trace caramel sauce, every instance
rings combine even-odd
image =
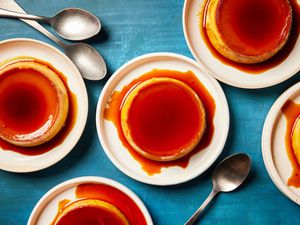
[[[29,133],[36,131],[48,121],[49,121],[49,116],[54,118],[58,105],[58,98],[55,91],[48,80],[38,72],[32,69],[13,69],[1,75],[0,80],[1,85],[0,90],[0,117],[5,125],[10,128],[18,134]],[[16,135],[15,133],[11,135]]]
[[[117,216],[108,210],[103,208],[90,206],[87,206],[83,207],[77,208],[69,212],[65,215],[57,222],[56,221],[55,225],[109,225],[119,225],[124,224],[122,220]]]
[[[286,124],[285,144],[288,156],[293,168],[293,170],[292,174],[287,183],[289,186],[300,187],[300,166],[297,162],[297,160],[294,154],[293,148],[292,145],[292,137],[294,125],[299,117],[300,115],[300,104],[296,104],[293,100],[288,100],[283,106],[281,110],[283,113],[286,119],[287,125]]]
[[[120,210],[124,215],[127,219],[131,225],[147,225],[146,221],[142,212],[136,204],[131,198],[121,191],[115,188],[108,185],[102,184],[98,184],[86,183],[77,186],[75,193],[77,199],[96,199],[104,201],[114,206]],[[99,209],[95,207],[85,207],[80,210],[75,210],[69,215],[65,218],[59,223],[56,225],[80,225],[84,224],[93,225],[105,225],[120,224],[118,221],[119,218],[108,212],[104,210]],[[59,203],[58,212],[54,220],[51,225],[53,225],[60,212],[62,211],[64,207],[73,203],[77,201],[70,202],[66,198]],[[96,221],[95,218],[102,219],[105,217],[109,218],[108,222],[103,224]]]
[[[64,208],[65,207],[72,202],[72,201],[68,199],[64,199],[60,201],[59,201],[56,215],[54,219],[51,223],[50,225],[54,225],[57,218],[61,212]]]
[[[67,205],[72,201],[68,199],[63,199],[65,200],[61,200],[58,205],[58,213]]]
[[[162,168],[166,168],[170,167],[177,166],[184,168],[188,166],[189,161],[192,156],[208,146],[211,143],[214,131],[213,121],[215,113],[215,102],[213,98],[204,86],[198,79],[191,71],[186,72],[182,72],[170,70],[158,70],[154,70],[149,72],[134,80],[129,84],[123,87],[122,91],[113,91],[110,102],[108,103],[108,107],[104,111],[104,118],[110,121],[114,124],[117,129],[119,138],[124,146],[130,153],[141,165],[143,170],[149,174],[149,175],[153,175],[160,172]],[[206,112],[206,129],[201,140],[192,152],[182,158],[174,161],[166,162],[160,162],[151,160],[146,158],[142,156],[133,149],[127,141],[122,131],[121,123],[120,114],[122,107],[123,102],[126,97],[135,86],[144,81],[155,77],[167,77],[176,79],[183,82],[192,88],[199,97],[202,102]],[[153,124],[155,126],[157,125]]]
[[[176,84],[164,82],[166,83],[153,84],[148,87],[141,90],[132,103],[128,115],[128,125],[130,129],[132,137],[136,145],[140,147],[143,151],[160,156],[170,156],[179,154],[182,150],[186,148],[188,144],[195,139],[200,129],[202,123],[206,122],[201,120],[201,113],[198,104],[191,94]]]
[[[274,48],[280,39],[272,40],[272,37],[276,36],[280,37],[284,34],[280,33],[281,24],[287,21],[282,15],[278,13],[278,7],[273,3],[278,0],[253,0],[249,1],[241,0],[231,0],[226,10],[232,12],[227,14],[233,18],[225,18],[227,24],[220,24],[220,27],[223,27],[222,32],[229,37],[230,45],[234,50],[238,45],[238,50],[243,49],[248,52],[251,51],[256,51],[253,49],[259,49],[263,51]],[[200,29],[202,37],[210,51],[215,57],[225,64],[246,72],[254,74],[259,74],[276,66],[283,62],[289,55],[293,49],[298,39],[300,27],[300,8],[296,0],[290,0],[290,4],[292,8],[292,24],[289,37],[286,44],[284,46],[279,52],[269,59],[261,63],[251,64],[244,64],[231,61],[219,53],[214,47],[210,41],[206,29],[206,20],[207,10],[210,0],[206,0],[205,6],[200,14]],[[231,35],[236,33],[239,35]]]
[[[13,80],[9,82],[10,91],[3,92],[0,97],[0,116],[6,118],[6,122],[13,127],[18,127],[18,124],[22,124],[23,129],[24,132],[33,131],[40,127],[48,118],[44,117],[50,114],[56,103],[57,97],[55,91],[52,90],[42,76],[36,71],[29,69],[15,71],[9,71],[0,78],[0,82],[5,81],[5,77],[9,75],[21,75],[28,79],[32,79],[32,83],[27,81],[24,83],[18,81],[13,84]],[[22,147],[11,144],[0,138],[0,150],[6,150],[13,151],[21,154],[34,156],[35,155],[39,155],[47,152],[62,143],[74,126],[77,114],[77,96],[69,90],[67,83],[67,78],[50,64],[41,60],[29,57],[28,59],[21,58],[18,60],[27,61],[32,61],[46,66],[57,74],[64,83],[68,93],[69,99],[69,109],[67,118],[65,124],[56,136],[44,144],[33,147]],[[44,96],[44,92],[41,95],[40,88],[35,87],[37,80],[40,87],[46,88],[47,92],[45,92],[48,96]],[[40,78],[34,78],[31,76],[36,76]]]

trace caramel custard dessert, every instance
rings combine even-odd
[[[69,103],[67,90],[63,82],[58,75],[50,68],[29,57],[20,57],[18,58],[6,61],[0,65],[0,138],[14,145],[28,147],[40,145],[52,139],[61,129],[64,125],[68,114]]]
[[[299,180],[300,174],[300,118],[300,104],[298,104],[292,100],[288,100],[283,106],[281,110],[285,117],[286,121],[286,122],[285,145],[289,160],[290,160],[292,168],[292,173],[287,183],[289,186],[293,186],[299,189],[300,185],[300,178]]]
[[[55,220],[54,225],[80,225],[84,224],[93,225],[128,225],[130,224],[125,216],[118,208],[111,204],[107,202],[96,199],[83,199],[72,203],[64,207]]]
[[[292,135],[292,144],[294,155],[296,159],[299,166],[300,166],[300,121],[299,117],[298,117],[294,125]]]
[[[237,63],[251,64],[263,62],[275,55],[286,43],[289,37],[292,24],[292,9],[289,0],[208,0],[206,5],[204,21],[208,38],[216,50],[225,57]]]
[[[137,204],[126,194],[122,191],[110,185],[93,183],[84,183],[77,186],[75,190],[75,200],[63,199],[58,202],[58,208],[57,213],[54,219],[51,223],[51,225],[130,225],[147,225],[147,223],[143,213]]]
[[[123,104],[121,111],[121,124],[124,135],[126,139],[133,149],[146,158],[157,161],[171,161],[182,157],[192,151],[202,138],[206,125],[206,114],[202,103],[200,99],[193,89],[183,82],[176,79],[165,77],[156,77],[142,82],[135,86],[127,96]]]
[[[189,164],[191,157],[209,146],[213,140],[215,128],[214,119],[215,118],[216,106],[215,100],[206,87],[201,82],[196,74],[191,71],[179,71],[167,69],[153,69],[141,75],[126,85],[120,90],[113,91],[103,112],[104,119],[113,123],[117,131],[119,139],[124,147],[130,154],[140,165],[142,169],[150,176],[160,173],[163,168],[177,167],[186,168]],[[179,85],[175,90],[180,90],[181,94],[175,97],[171,95],[172,91],[167,95],[171,100],[165,105],[161,108],[151,108],[152,113],[156,109],[157,112],[161,111],[161,113],[150,114],[149,118],[156,123],[148,123],[149,132],[154,131],[154,141],[151,143],[151,137],[144,140],[150,140],[150,149],[155,150],[153,154],[148,154],[143,147],[143,136],[147,134],[146,130],[140,135],[142,146],[135,140],[134,133],[131,137],[135,144],[147,154],[142,155],[129,144],[130,136],[125,137],[123,130],[125,120],[129,131],[136,129],[131,125],[130,118],[134,111],[128,110],[133,105],[137,103],[142,106],[147,104],[148,101],[154,105],[156,98],[150,95],[143,101],[134,101],[127,103],[127,108],[128,112],[126,117],[124,104],[130,93],[137,87],[148,80],[165,78],[169,81],[173,79],[182,82],[192,89],[192,91],[184,86]],[[179,149],[183,139],[177,137],[187,137],[185,141],[191,140],[194,135],[197,131],[201,130],[201,126],[205,126],[205,130],[199,142],[190,153],[176,160],[168,161],[161,161],[162,155],[166,158],[164,145],[170,148],[170,143],[173,143],[173,149]],[[165,126],[176,127],[177,120],[182,121],[187,120],[186,128],[189,132],[185,133],[180,129],[172,130]],[[193,91],[201,101],[205,112],[201,111],[201,105],[199,106],[196,99],[190,95]],[[147,116],[148,108],[140,108],[140,115]],[[171,107],[181,109],[172,111],[167,109],[168,105],[171,105],[172,100],[176,103]],[[167,117],[164,121],[164,109],[171,114],[174,113],[172,117]],[[163,139],[160,135],[155,136],[155,129],[169,138]],[[169,152],[169,160],[178,156],[178,151],[175,150],[175,155]],[[160,161],[155,161],[145,156],[156,156]],[[134,126],[138,127],[143,121],[136,120]],[[188,105],[195,109],[190,111],[183,106]],[[180,96],[186,96],[190,100],[185,102]],[[166,85],[163,85],[163,90],[162,94],[167,91]],[[142,95],[138,94],[132,94],[132,96],[138,96],[140,100]],[[171,140],[172,132],[178,132]],[[154,147],[159,146],[159,144],[161,149],[157,151]],[[123,112],[123,126],[121,119],[122,110]],[[145,93],[149,93],[150,87],[146,89]],[[165,122],[160,124],[159,117]],[[177,82],[171,85],[176,87]],[[161,143],[166,140],[170,142]],[[189,113],[195,114],[192,117]],[[170,122],[172,119],[175,123]],[[179,102],[176,104],[177,98]],[[142,87],[142,94],[144,92]],[[144,124],[148,119],[147,117]],[[158,90],[157,88],[152,90]]]

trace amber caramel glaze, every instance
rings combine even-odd
[[[59,201],[57,210],[56,215],[54,219],[51,223],[50,225],[54,225],[54,224],[57,219],[57,218],[64,208],[65,207],[69,204],[73,203],[72,202],[72,201],[68,199],[64,199],[60,201]]]
[[[68,199],[63,199],[65,200],[61,200],[58,205],[58,213],[68,204],[72,201]]]
[[[125,216],[129,221],[131,225],[147,225],[146,221],[142,212],[136,204],[131,198],[121,191],[111,186],[103,184],[92,184],[86,183],[88,184],[82,184],[77,187],[76,192],[76,197],[79,198],[88,198],[88,199],[92,198],[97,199],[108,202],[118,208]]]
[[[121,191],[111,186],[103,184],[84,183],[86,184],[81,184],[77,186],[75,193],[77,199],[97,199],[109,203],[114,206],[122,212],[130,223],[132,225],[147,225],[147,223],[142,212],[136,204],[131,198]],[[68,205],[74,203],[66,199],[59,202],[57,215],[51,225],[54,223],[60,212],[62,212],[63,208]],[[75,216],[80,217],[80,213]],[[86,214],[82,216],[87,216]]]
[[[247,64],[237,63],[230,60],[226,58],[217,51],[209,40],[206,29],[206,20],[207,10],[210,0],[206,0],[204,4],[206,4],[202,8],[200,14],[200,32],[202,36],[205,43],[212,54],[223,63],[229,66],[231,66],[239,70],[247,72],[253,74],[259,74],[272,68],[278,65],[284,61],[289,55],[293,49],[297,41],[299,35],[300,27],[300,7],[297,2],[297,0],[290,0],[290,4],[292,8],[292,25],[289,37],[285,45],[279,52],[269,59],[261,63],[251,64]],[[242,2],[246,0],[240,0]]]
[[[12,128],[13,135],[20,134],[26,134],[31,133],[37,130],[49,121],[49,114],[54,118],[50,120],[51,122],[55,119],[58,105],[58,98],[55,90],[47,78],[46,78],[38,72],[32,69],[12,69],[1,75],[0,80],[1,86],[5,86],[5,90],[1,91],[0,100],[0,114],[4,121],[4,124]],[[38,83],[39,87],[36,87]],[[43,89],[43,92],[40,90]]]
[[[50,64],[42,60],[30,57],[25,56],[23,57],[18,57],[10,61],[13,63],[17,61],[33,61],[42,65],[46,66],[57,74],[63,82],[67,90],[69,99],[69,109],[67,118],[65,124],[56,136],[49,141],[41,145],[33,147],[22,147],[11,144],[1,139],[0,140],[0,150],[6,150],[13,151],[25,155],[39,155],[47,152],[51,150],[55,147],[62,143],[65,139],[74,126],[77,114],[77,98],[75,94],[68,88],[67,79],[64,75]]]
[[[166,168],[174,166],[178,166],[184,168],[186,168],[188,164],[191,157],[195,154],[201,150],[205,148],[211,143],[214,132],[214,126],[213,121],[215,113],[215,102],[213,98],[204,86],[198,79],[192,71],[182,72],[170,70],[159,70],[155,69],[134,80],[120,91],[115,91],[112,93],[111,100],[108,104],[108,108],[104,109],[104,118],[107,120],[112,121],[117,129],[119,138],[124,146],[130,153],[141,165],[143,170],[149,174],[149,175],[153,175],[160,172],[162,168]],[[151,160],[146,158],[142,156],[133,149],[127,141],[122,131],[120,115],[121,110],[123,102],[126,97],[135,86],[144,81],[155,77],[166,77],[173,78],[179,80],[183,82],[192,88],[201,100],[205,109],[206,113],[206,129],[201,140],[192,152],[182,158],[174,161],[166,162],[160,162]]]
[[[205,111],[201,101],[196,93],[188,86],[184,83],[176,79],[168,78],[152,78],[136,86],[129,94],[124,102],[121,112],[121,122],[124,134],[127,140],[135,150],[145,157],[157,161],[172,161],[182,157],[192,151],[200,140],[205,130]]]
[[[300,166],[297,162],[297,160],[294,154],[293,148],[292,145],[292,139],[293,129],[296,122],[299,118],[300,114],[300,104],[296,104],[293,100],[288,100],[283,106],[281,110],[285,116],[287,125],[286,124],[285,144],[288,156],[293,168],[293,171],[291,176],[288,181],[288,186],[300,187]]]
[[[82,199],[73,202],[67,205],[59,215],[59,216],[54,223],[54,225],[102,225],[129,225],[128,221],[124,215],[113,205],[103,201],[96,199]]]

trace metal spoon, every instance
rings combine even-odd
[[[242,153],[238,153],[230,156],[226,158],[221,162],[217,166],[214,171],[212,177],[213,184],[213,188],[209,196],[200,207],[193,215],[184,225],[191,225],[195,223],[205,208],[216,195],[220,192],[229,192],[234,190],[241,185],[249,173],[251,166],[251,161],[250,157],[246,154]]]
[[[93,48],[89,45],[83,43],[79,43],[70,45],[68,45],[63,42],[51,33],[38,23],[34,21],[20,19],[24,22],[33,27],[51,39],[59,45],[65,50],[67,56],[71,59],[78,69],[83,77],[90,80],[99,80],[104,78],[107,72],[106,64],[100,54]],[[0,7],[3,8],[23,13],[26,13],[15,1],[11,0],[4,1],[0,1]]]
[[[0,17],[25,19],[32,20],[50,24],[54,29],[57,33],[59,35],[65,39],[76,41],[84,40],[92,37],[99,33],[101,28],[101,24],[98,18],[94,15],[84,10],[76,8],[71,8],[65,9],[61,11],[52,17],[46,17],[26,14],[7,10],[0,8]]]
[[[83,78],[90,80],[99,80],[104,78],[107,72],[107,68],[105,63],[102,57],[94,48],[89,45],[84,43],[66,44],[59,39],[48,31],[46,29],[42,29],[34,27],[46,36],[55,42],[64,49],[66,54],[76,66],[80,72]]]

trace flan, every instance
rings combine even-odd
[[[14,145],[28,147],[40,145],[52,139],[61,129],[64,125],[68,114],[69,102],[67,90],[63,82],[58,75],[49,67],[31,58],[22,57],[14,60],[7,61],[0,66],[0,138]]]
[[[53,225],[81,225],[85,224],[90,225],[130,225],[127,219],[123,213],[119,209],[113,205],[107,202],[96,199],[83,199],[72,203],[64,207],[55,220]]]
[[[121,125],[123,133],[127,141],[133,149],[141,155],[149,159],[156,161],[172,161],[180,158],[192,151],[202,138],[206,125],[206,113],[200,98],[191,87],[179,80],[173,78],[163,77],[155,77],[140,83],[133,88],[124,101],[121,110]]]
[[[289,37],[292,24],[292,9],[288,0],[208,0],[204,14],[204,24],[208,38],[216,50],[225,57],[237,63],[250,64],[259,63],[265,61],[275,55],[286,43]]]
[[[300,119],[298,118],[295,123],[293,127],[292,138],[292,142],[293,152],[297,162],[300,167]]]

